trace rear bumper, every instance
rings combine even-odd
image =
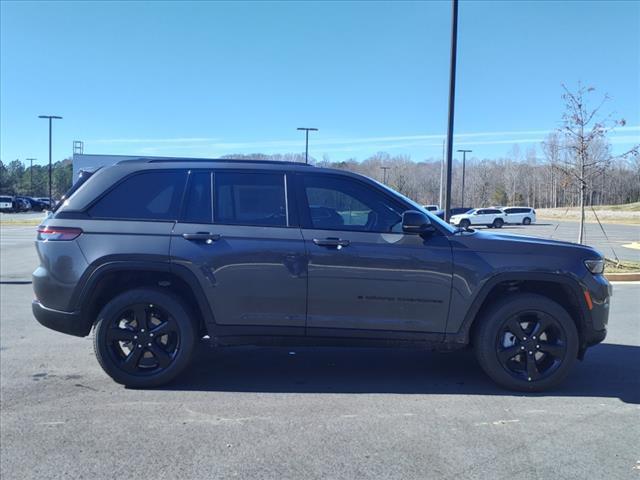
[[[67,312],[51,309],[44,306],[35,299],[32,303],[32,310],[34,315],[38,322],[44,326],[53,330],[72,335],[82,337],[86,336],[90,331],[90,325],[89,328],[81,321],[79,312]]]

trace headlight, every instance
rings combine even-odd
[[[587,269],[593,274],[602,274],[604,271],[605,262],[604,259],[596,259],[594,260],[585,260],[584,263]]]

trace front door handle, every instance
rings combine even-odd
[[[207,232],[198,232],[196,233],[183,233],[182,235],[184,239],[191,241],[200,241],[205,243],[210,244],[220,239],[220,235]]]
[[[340,248],[345,247],[350,245],[350,241],[348,240],[337,238],[313,239],[313,240],[314,244],[319,246],[330,247],[336,247]]]

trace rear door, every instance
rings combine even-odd
[[[300,334],[304,334],[306,311],[306,261],[304,245],[294,210],[290,209],[286,173],[273,171],[247,170],[236,171],[221,169],[216,171],[194,170],[189,173],[189,180],[181,218],[173,230],[171,246],[172,261],[191,270],[203,287],[217,325],[223,327],[269,327],[298,328]]]
[[[316,173],[299,175],[298,191],[302,231],[309,257],[308,272],[308,301],[307,334],[319,336],[386,336],[389,331],[416,333],[445,331],[452,279],[452,254],[448,239],[438,233],[427,237],[402,234],[402,213],[407,207],[373,185],[348,176]]]
[[[492,222],[492,220],[488,214],[486,209],[480,209],[476,210],[474,214],[470,216],[471,223],[475,225],[485,225]]]

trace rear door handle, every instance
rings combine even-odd
[[[191,241],[200,241],[205,243],[210,244],[220,239],[220,235],[207,232],[198,232],[196,233],[183,233],[182,235],[184,239]]]
[[[313,239],[313,240],[314,244],[319,246],[330,247],[345,247],[350,245],[350,241],[348,240],[337,238]]]

